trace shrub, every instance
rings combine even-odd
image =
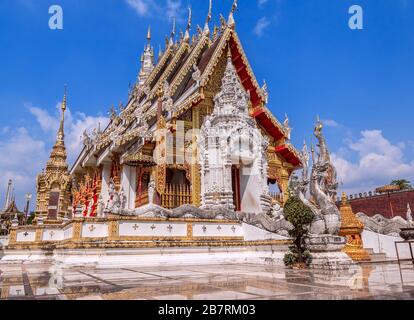
[[[312,257],[309,251],[307,251],[304,245],[304,237],[308,234],[308,230],[310,223],[314,220],[314,215],[310,208],[305,205],[299,198],[295,197],[291,197],[286,203],[284,209],[284,213],[285,219],[291,223],[295,227],[288,234],[294,238],[294,246],[289,247],[290,252],[286,254],[284,258],[284,262],[286,266],[291,266],[300,263],[304,263],[309,266],[312,260]]]

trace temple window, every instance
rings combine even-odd
[[[164,194],[160,195],[160,203],[162,207],[170,209],[176,208],[186,204],[192,204],[191,188],[191,184],[187,178],[187,174],[185,170],[177,169],[167,168],[166,177],[166,189]]]

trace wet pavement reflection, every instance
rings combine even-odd
[[[372,264],[362,265],[353,270],[337,272],[319,272],[308,270],[293,270],[278,266],[250,265],[187,266],[147,268],[137,267],[102,269],[94,268],[89,266],[64,269],[45,263],[32,264],[0,264],[0,299],[37,299],[68,300],[81,299],[96,300],[238,300],[263,299],[298,300],[314,299],[329,300],[362,299],[403,299],[414,300],[414,266],[410,264]]]

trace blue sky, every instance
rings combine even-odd
[[[303,139],[311,141],[314,121],[318,114],[325,121],[327,138],[345,190],[349,192],[367,191],[377,186],[388,183],[395,178],[407,178],[414,181],[414,141],[412,129],[414,111],[414,0],[257,0],[240,0],[236,16],[237,30],[259,83],[265,78],[270,90],[269,107],[281,121],[287,112],[293,129],[292,143],[300,149]],[[54,0],[1,0],[0,8],[0,206],[3,202],[8,177],[15,179],[16,198],[22,208],[24,192],[35,192],[35,177],[44,165],[55,137],[58,120],[57,106],[62,98],[64,83],[68,85],[68,100],[67,143],[71,161],[75,157],[80,145],[80,136],[85,128],[90,130],[99,122],[105,122],[106,112],[111,105],[126,101],[129,83],[134,83],[139,69],[139,58],[143,48],[148,24],[152,26],[154,48],[165,44],[165,36],[170,33],[172,15],[177,17],[179,27],[185,29],[186,9],[190,4],[194,13],[193,32],[197,23],[204,25],[209,0]],[[348,8],[355,3],[364,9],[364,30],[351,30],[348,26]],[[49,8],[54,3],[63,7],[64,29],[52,31],[48,28]],[[220,13],[227,17],[232,0],[213,0],[213,23],[218,23]]]

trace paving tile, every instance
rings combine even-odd
[[[98,269],[89,266],[60,270],[46,263],[0,265],[0,291],[2,299],[73,300],[77,299],[90,300],[100,299],[107,300],[116,299],[147,300],[183,300],[187,299],[206,300],[269,299],[305,300],[310,299],[336,300],[361,299],[401,299],[414,300],[414,268],[411,264],[397,265],[373,264],[361,267],[359,271],[330,273],[307,270],[291,270],[280,266],[258,265],[249,264],[245,265],[189,266],[166,266],[155,268],[144,267]]]

